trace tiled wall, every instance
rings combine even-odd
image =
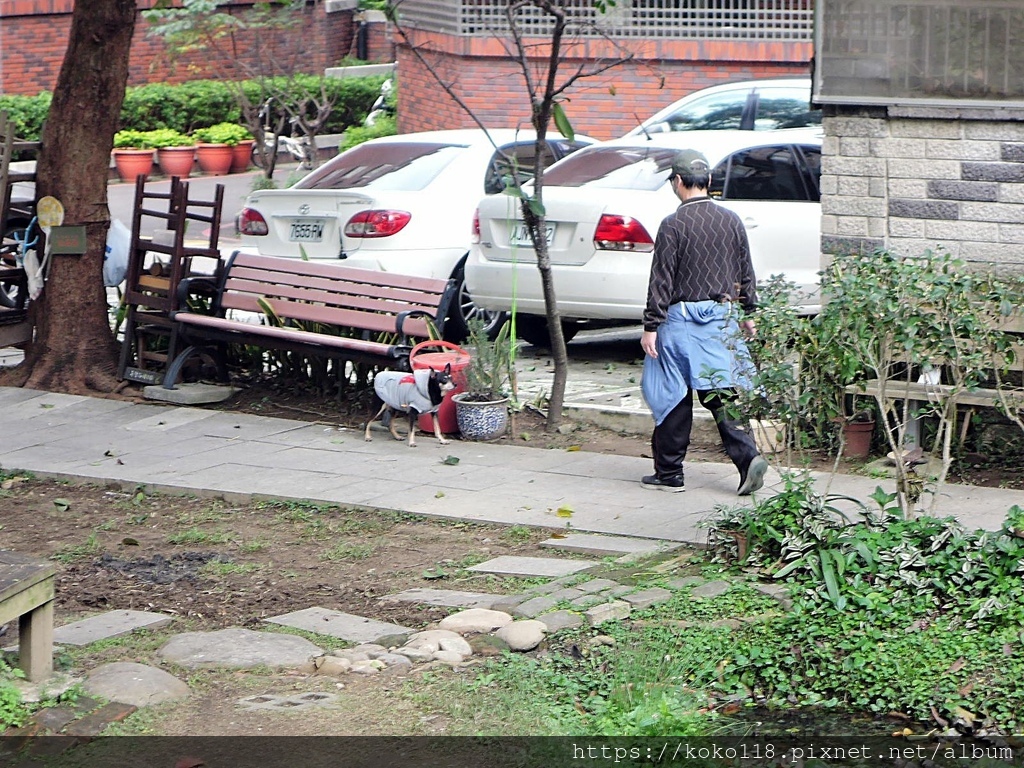
[[[824,121],[826,135],[822,166],[822,252],[832,255],[885,248],[907,255],[919,255],[926,249],[940,247],[967,261],[1004,271],[1024,272],[1024,121],[1010,113],[964,115],[962,110],[944,117],[935,109],[930,116],[890,114],[885,108],[832,108]]]

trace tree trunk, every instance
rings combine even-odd
[[[129,53],[136,17],[136,0],[79,0],[75,4],[68,47],[43,131],[37,169],[37,197],[51,195],[64,204],[64,226],[85,226],[88,252],[83,255],[52,255],[44,292],[30,307],[35,325],[35,338],[27,348],[25,361],[11,374],[11,382],[38,389],[82,394],[111,392],[118,384],[115,377],[117,352],[108,317],[102,270],[109,219],[107,192],[110,155],[127,83]]]

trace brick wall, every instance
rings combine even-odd
[[[628,41],[623,44],[636,58],[594,78],[585,79],[567,93],[565,109],[575,131],[603,140],[620,136],[663,107],[697,89],[716,84],[746,79],[807,75],[811,49],[810,43],[766,43],[679,41],[665,40],[654,43]],[[411,41],[438,73],[489,127],[529,127],[530,107],[520,71],[495,41],[487,38],[456,38],[433,33]],[[399,76],[399,130],[403,132],[475,126],[474,121],[452,100],[406,43],[396,45]],[[588,66],[614,52],[593,41],[585,47],[565,49],[559,71],[569,73],[581,64]]]
[[[62,62],[70,28],[73,0],[3,0],[0,10],[0,93],[33,95],[54,89]],[[225,45],[231,56],[218,58],[219,65],[236,58],[240,64],[234,71],[238,78],[247,77],[247,68],[271,56],[303,72],[318,73],[354,51],[354,8],[329,12],[326,3],[311,4],[306,7],[307,19],[298,34],[278,34],[269,38],[265,31],[239,31],[232,46]],[[141,16],[141,11],[152,6],[154,0],[139,0],[140,11],[131,48],[129,85],[162,82],[178,83],[188,80],[225,76],[225,67],[213,64],[209,53],[188,54],[175,62],[168,60],[162,39],[147,36],[148,24]],[[371,35],[371,51],[385,57],[380,61],[392,61],[383,32],[378,30]],[[229,11],[243,16],[253,4],[252,0],[237,0]]]
[[[956,116],[894,116],[884,108],[836,108],[826,110],[822,173],[822,251],[828,255],[870,251],[883,247],[905,255],[920,255],[925,249],[942,247],[965,261],[1007,272],[1024,273],[1024,115],[1012,120],[990,116],[973,119]]]

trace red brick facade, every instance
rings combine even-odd
[[[74,0],[3,0],[0,4],[0,93],[32,95],[53,89],[61,67],[69,33]],[[281,35],[268,41],[265,31],[239,31],[232,47],[224,42],[224,50],[232,53],[218,60],[228,62],[235,58],[243,65],[234,68],[232,76],[241,79],[247,76],[246,66],[260,61],[259,46],[270,47],[274,58],[287,63],[294,62],[296,71],[319,72],[348,55],[355,55],[355,31],[357,27],[352,10],[327,13],[323,3],[308,2],[306,10],[307,17],[298,34]],[[195,79],[221,77],[230,74],[223,66],[211,65],[209,53],[187,55],[176,62],[168,61],[163,40],[146,35],[149,25],[141,16],[141,11],[151,7],[154,0],[139,0],[139,13],[132,45],[129,85],[162,82],[176,83]],[[393,61],[393,55],[379,25],[373,25],[368,51],[383,58],[369,60],[385,62]],[[253,4],[252,0],[234,0],[231,13],[244,14]],[[262,60],[270,60],[265,52]]]
[[[634,59],[599,76],[583,80],[569,92],[564,107],[574,130],[603,140],[622,135],[659,109],[693,91],[711,85],[745,79],[807,75],[813,50],[811,43],[719,41],[664,40],[656,41],[623,41],[623,49],[634,54]],[[457,37],[434,33],[419,35],[411,41],[437,71],[488,127],[529,127],[530,108],[520,70],[494,39]],[[407,45],[399,43],[397,57],[401,83],[398,91],[400,132],[475,126],[473,120],[450,98]],[[615,51],[596,41],[564,50],[560,66],[562,73],[570,73],[580,64],[591,65],[602,57],[615,56]],[[543,52],[543,41],[538,41],[537,54]]]

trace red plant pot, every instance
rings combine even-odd
[[[182,178],[188,178],[192,172],[195,160],[195,146],[182,146],[176,147],[159,148],[157,152],[157,161],[162,173],[168,176],[174,176]]]
[[[201,170],[208,175],[226,175],[230,170],[233,158],[233,148],[226,144],[207,144],[199,143],[196,148],[196,156]]]

